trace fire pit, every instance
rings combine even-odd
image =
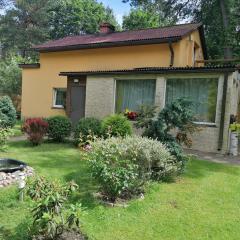
[[[25,169],[27,165],[23,162],[17,160],[9,159],[0,159],[0,172],[10,173],[21,170],[20,171],[24,170],[24,167]]]

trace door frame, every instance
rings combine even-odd
[[[87,76],[78,76],[74,77],[68,76],[67,82],[67,86],[66,103],[66,113],[69,118],[71,118],[72,105],[71,102],[72,87],[77,86],[82,86],[86,87]],[[86,106],[86,100],[85,102],[85,108]],[[84,115],[85,117],[85,112]]]

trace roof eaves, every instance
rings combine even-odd
[[[238,69],[234,66],[214,66],[210,67],[174,67],[170,68],[166,67],[158,68],[152,67],[154,68],[140,68],[130,69],[114,70],[96,71],[92,71],[72,72],[60,72],[59,76],[70,76],[91,75],[101,75],[118,74],[122,75],[127,74],[135,74],[139,73],[150,74],[159,74],[180,73],[216,73],[233,72],[237,70]]]

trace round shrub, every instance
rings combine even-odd
[[[102,131],[105,137],[106,136],[116,136],[114,137],[122,136],[122,137],[133,134],[132,133],[132,127],[130,121],[128,121],[126,117],[120,114],[115,114],[107,117],[103,120],[102,127]]]
[[[44,119],[40,118],[31,118],[24,121],[22,128],[22,132],[26,133],[28,136],[28,138],[31,143],[36,146],[42,143],[44,137],[47,133],[48,129],[48,124]]]
[[[0,98],[0,114],[1,112],[0,118],[5,120],[5,127],[9,127],[11,128],[15,125],[17,116],[16,115],[16,111],[12,102],[11,98],[7,96],[2,96],[4,97]]]
[[[77,146],[78,145],[81,143],[85,143],[89,140],[89,136],[101,137],[101,122],[99,119],[93,118],[84,118],[80,120],[75,128],[74,133],[74,142]]]
[[[63,116],[55,116],[47,119],[48,125],[49,125],[48,130],[48,137],[52,140],[56,142],[63,142],[66,138],[70,136],[72,125],[71,127],[71,122],[67,117]]]
[[[124,198],[128,198],[143,191],[144,186],[147,181],[151,179],[156,180],[165,180],[177,173],[177,164],[175,160],[171,155],[164,145],[162,145],[159,141],[137,136],[128,136],[125,138],[109,138],[105,140],[101,139],[92,143],[92,150],[88,153],[91,168],[93,176],[97,179],[100,184],[102,192],[105,196],[113,201],[119,197]]]

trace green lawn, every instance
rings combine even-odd
[[[16,137],[24,135],[23,134],[21,130],[22,121],[20,120],[19,119],[13,128],[13,136]]]
[[[240,167],[213,163],[197,160],[190,160],[185,174],[174,183],[168,184],[152,184],[147,192],[143,201],[137,200],[131,201],[128,208],[108,208],[100,205],[93,198],[91,193],[97,190],[97,186],[92,180],[85,160],[81,159],[81,153],[70,145],[66,144],[59,145],[53,144],[45,144],[39,147],[33,148],[29,146],[27,142],[19,142],[17,143],[11,143],[9,150],[3,155],[25,161],[36,169],[38,173],[45,175],[51,178],[59,178],[66,181],[73,179],[80,185],[80,190],[71,201],[81,201],[87,209],[87,213],[83,218],[83,230],[91,239],[102,240],[173,240],[177,239],[182,240],[192,239],[194,240],[219,239],[228,240],[239,239],[240,217]],[[23,203],[17,202],[17,193],[15,187],[0,190],[0,239],[9,240],[23,240],[27,239],[25,235],[29,220],[29,210],[31,203],[27,201]]]

